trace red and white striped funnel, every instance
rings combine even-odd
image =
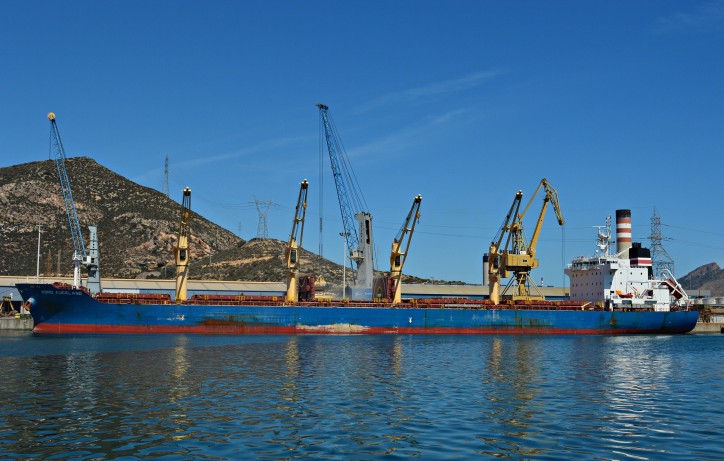
[[[616,210],[616,249],[617,254],[628,250],[632,245],[632,234],[631,211],[627,209]],[[627,254],[623,254],[622,257],[627,257]]]

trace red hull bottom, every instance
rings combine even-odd
[[[318,329],[307,327],[300,329],[293,326],[254,326],[220,325],[211,327],[203,325],[191,326],[144,326],[110,325],[66,324],[56,324],[44,323],[36,326],[33,331],[40,334],[104,333],[129,334],[197,334],[248,335],[277,334],[300,335],[300,334],[331,335],[388,334],[519,334],[587,334],[591,335],[600,334],[637,334],[660,333],[660,330],[624,329],[554,329],[541,327],[485,328],[410,328],[402,327],[398,328],[370,327],[363,330],[332,330],[325,328]]]

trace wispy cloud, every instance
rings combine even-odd
[[[189,158],[179,160],[174,158],[173,170],[178,171],[183,171],[192,170],[203,165],[224,163],[231,160],[253,156],[267,155],[275,150],[286,147],[309,141],[309,137],[290,137],[286,138],[278,138],[261,141],[253,145],[213,155],[203,155],[205,154],[194,155]],[[143,174],[133,178],[134,181],[141,183],[147,180],[156,178],[160,176],[162,169],[158,169],[148,170]]]
[[[297,144],[306,140],[306,137],[290,137],[288,138],[278,138],[261,141],[254,145],[215,155],[207,156],[201,155],[190,160],[182,161],[179,165],[185,167],[189,167],[227,161],[239,158],[263,154],[281,148]]]
[[[687,32],[708,32],[724,28],[724,0],[715,0],[698,5],[689,11],[682,11],[666,17],[658,18],[654,27],[654,31],[658,33]],[[680,5],[689,5],[685,2]]]
[[[434,128],[450,122],[455,118],[468,111],[462,108],[427,118],[420,122],[397,131],[386,136],[356,147],[347,152],[348,157],[354,157],[368,159],[374,161],[378,161],[381,156],[388,157],[403,152],[412,152],[416,147],[425,142],[425,134],[431,132]]]
[[[359,106],[354,112],[359,113],[379,108],[379,107],[404,102],[420,103],[443,96],[447,96],[476,87],[494,78],[503,72],[496,70],[489,70],[476,72],[459,78],[433,83],[425,86],[407,89],[396,92],[389,93],[378,97]]]

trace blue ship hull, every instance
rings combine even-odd
[[[82,290],[58,287],[48,284],[17,284],[18,288],[34,319],[36,333],[177,333],[224,334],[540,334],[628,334],[685,333],[693,330],[698,318],[697,311],[674,311],[670,312],[582,310],[532,306],[527,307],[470,305],[451,303],[434,307],[406,307],[374,304],[355,306],[342,303],[323,305],[312,303],[285,305],[269,302],[205,303],[201,304],[166,302],[142,303],[100,302]]]

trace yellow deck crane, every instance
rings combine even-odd
[[[302,243],[307,203],[308,183],[306,179],[300,183],[300,187],[292,229],[286,251],[287,279],[287,289],[286,300],[289,302],[297,302],[299,295],[298,278],[300,263],[299,253]]]
[[[522,212],[520,210],[523,194],[521,190],[517,192],[510,209],[499,231],[489,249],[489,291],[490,299],[497,304],[512,285],[516,285],[515,293],[510,296],[512,300],[544,300],[543,295],[530,277],[530,271],[538,266],[538,261],[535,257],[540,233],[549,202],[553,204],[559,225],[565,224],[560,208],[557,191],[543,178]],[[523,219],[541,188],[545,189],[542,206],[530,243],[526,244],[524,233]],[[501,294],[500,279],[511,277],[511,271],[514,275]],[[537,294],[531,294],[530,286],[536,290]]]
[[[187,298],[187,289],[188,271],[190,226],[191,204],[191,192],[190,188],[186,187],[183,192],[183,197],[181,209],[180,225],[177,244],[174,249],[177,270],[176,281],[176,301],[185,301]]]
[[[414,199],[412,206],[402,227],[393,241],[390,258],[390,279],[393,285],[392,288],[393,292],[392,303],[401,303],[401,283],[402,269],[406,260],[411,240],[416,224],[419,220],[420,216],[420,208],[422,196],[418,194]],[[401,249],[404,244],[404,250]]]

